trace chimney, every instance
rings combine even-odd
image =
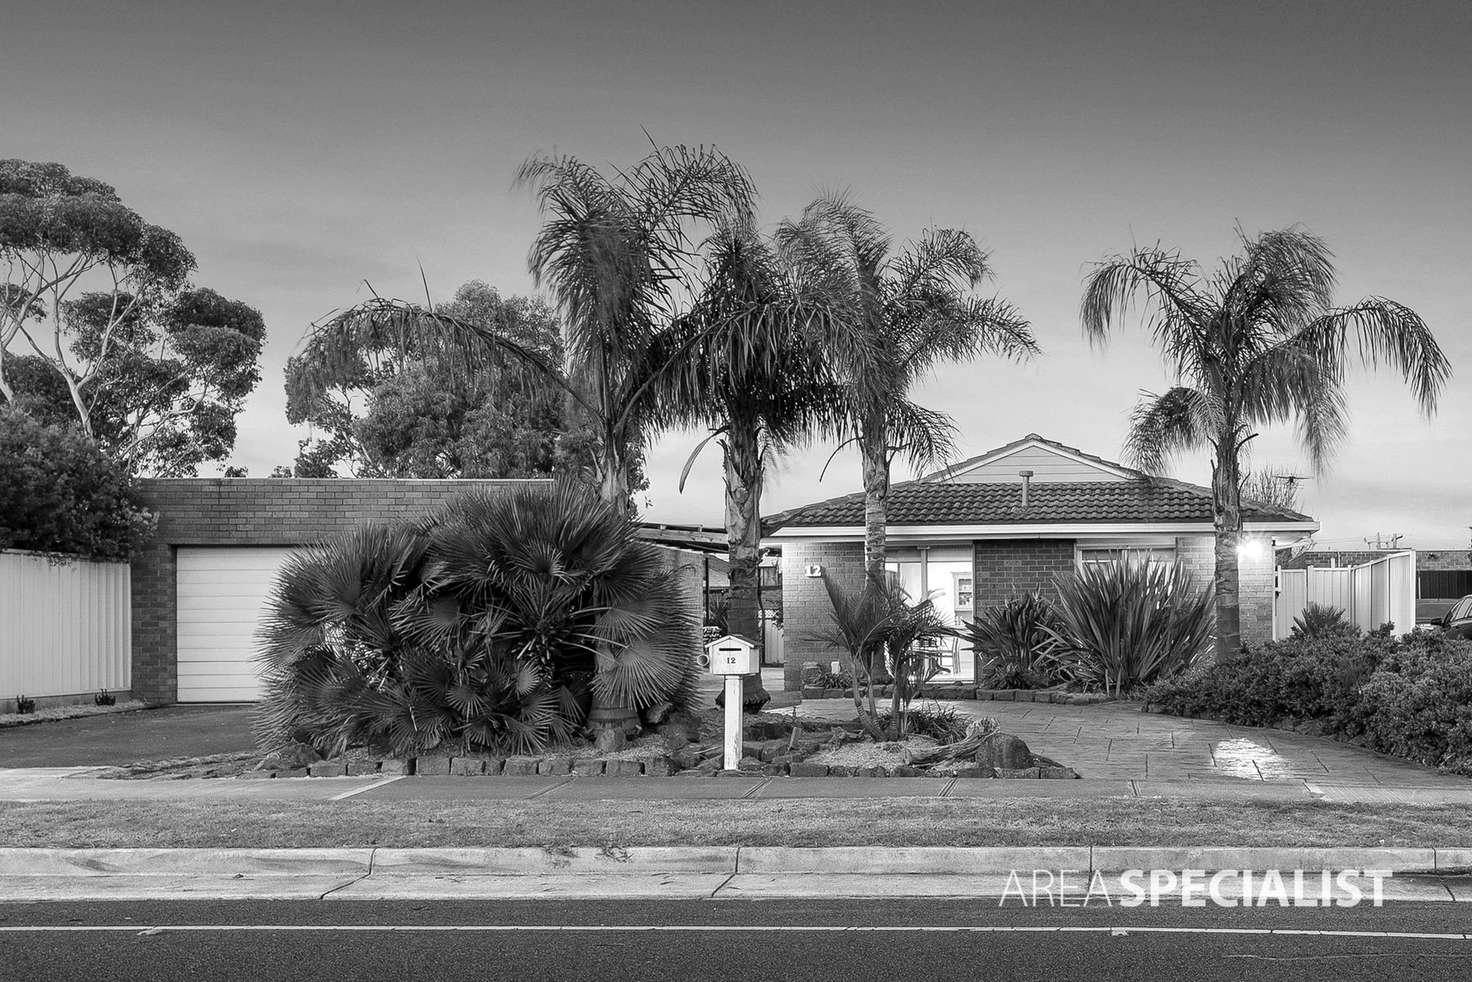
[[[1019,470],[1019,475],[1022,479],[1021,508],[1024,510],[1028,508],[1029,501],[1030,482],[1035,473],[1031,470]]]

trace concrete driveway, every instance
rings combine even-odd
[[[124,765],[137,761],[222,754],[253,749],[249,705],[223,705],[215,706],[177,706],[67,720],[0,729],[0,768]]]

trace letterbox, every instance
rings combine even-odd
[[[703,667],[712,674],[727,676],[732,675],[748,675],[760,672],[760,647],[756,642],[739,635],[727,635],[707,644]]]

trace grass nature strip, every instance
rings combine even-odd
[[[842,846],[1212,845],[1271,846],[1472,846],[1472,829],[1463,806],[1402,806],[1255,801],[1224,803],[1122,797],[1085,800],[991,801],[954,799],[824,800],[772,800],[438,801],[415,806],[401,801],[353,800],[335,803],[224,801],[21,802],[0,804],[0,842],[9,847],[214,847],[653,846],[657,845]]]

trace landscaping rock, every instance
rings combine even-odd
[[[844,698],[845,694],[843,690],[835,689],[825,689],[821,698],[830,699]]]
[[[627,759],[609,759],[605,765],[605,775],[624,777],[642,775],[644,767],[643,761]]]
[[[1033,765],[1033,756],[1026,743],[1014,735],[1003,733],[994,733],[983,741],[974,758],[977,765],[989,770],[994,768],[1017,769],[1029,767]]]
[[[276,771],[277,778],[285,778],[306,777],[308,774],[308,770],[305,766],[300,768],[293,768]]]
[[[853,768],[839,765],[830,765],[828,768],[828,776],[833,777],[845,777],[852,776],[853,772]]]
[[[669,757],[655,757],[644,761],[643,775],[647,776],[666,777],[674,775],[680,769]]]
[[[348,761],[347,766],[347,774],[351,776],[364,776],[378,774],[379,761],[372,759],[355,758]]]
[[[790,765],[789,772],[792,777],[821,777],[828,776],[830,770],[826,765],[800,762]]]
[[[757,757],[743,756],[738,763],[738,770],[744,772],[760,772],[764,763]]]
[[[320,761],[309,765],[308,772],[310,777],[336,777],[347,776],[347,764],[339,759],[332,761]]]
[[[623,749],[627,744],[627,738],[621,730],[614,728],[600,728],[596,733],[594,740],[594,748],[599,754],[613,753]]]
[[[522,756],[514,756],[507,759],[503,767],[503,775],[508,776],[530,776],[535,774],[539,762],[537,758]]]
[[[377,760],[377,773],[384,775],[404,775],[412,772],[411,759],[390,758]]]
[[[818,699],[825,698],[824,690],[816,687],[804,687],[801,691],[801,695],[803,699]]]
[[[447,776],[450,772],[450,762],[451,758],[443,756],[421,756],[416,759],[415,769],[414,773],[418,776]]]
[[[718,772],[722,769],[722,759],[718,757],[711,757],[701,761],[699,765],[695,768],[697,772],[708,775]]]
[[[474,757],[455,757],[450,760],[450,774],[457,776],[479,776],[484,774],[485,768],[485,759]]]
[[[1028,767],[1026,768],[994,768],[993,772],[998,778],[1017,779],[1038,779],[1041,775],[1041,767]]]
[[[267,769],[281,770],[307,767],[311,764],[322,760],[322,756],[312,747],[304,743],[292,742],[278,749],[263,759],[261,766]]]
[[[1080,776],[1071,768],[1062,766],[1045,766],[1039,768],[1039,777],[1043,779],[1076,779]]]
[[[537,773],[541,775],[558,776],[571,774],[571,759],[565,756],[554,756],[542,759],[537,766]]]
[[[994,777],[992,768],[985,768],[975,765],[968,765],[957,768],[953,775],[958,778],[990,778]]]
[[[761,772],[766,775],[775,776],[785,776],[788,772],[788,765],[783,763],[767,763],[762,766]]]
[[[485,763],[484,774],[488,776],[493,776],[500,775],[503,770],[505,762],[504,758],[497,757],[485,758]]]
[[[889,769],[889,776],[896,777],[914,777],[923,776],[924,772],[919,768],[907,765],[899,765]]]
[[[885,777],[885,768],[878,766],[867,766],[854,768],[855,776],[870,777]]]
[[[275,770],[267,770],[256,769],[243,772],[238,776],[243,779],[252,780],[274,779],[277,776]]]
[[[600,758],[573,758],[571,765],[571,773],[581,776],[599,776],[605,773],[606,762]]]

